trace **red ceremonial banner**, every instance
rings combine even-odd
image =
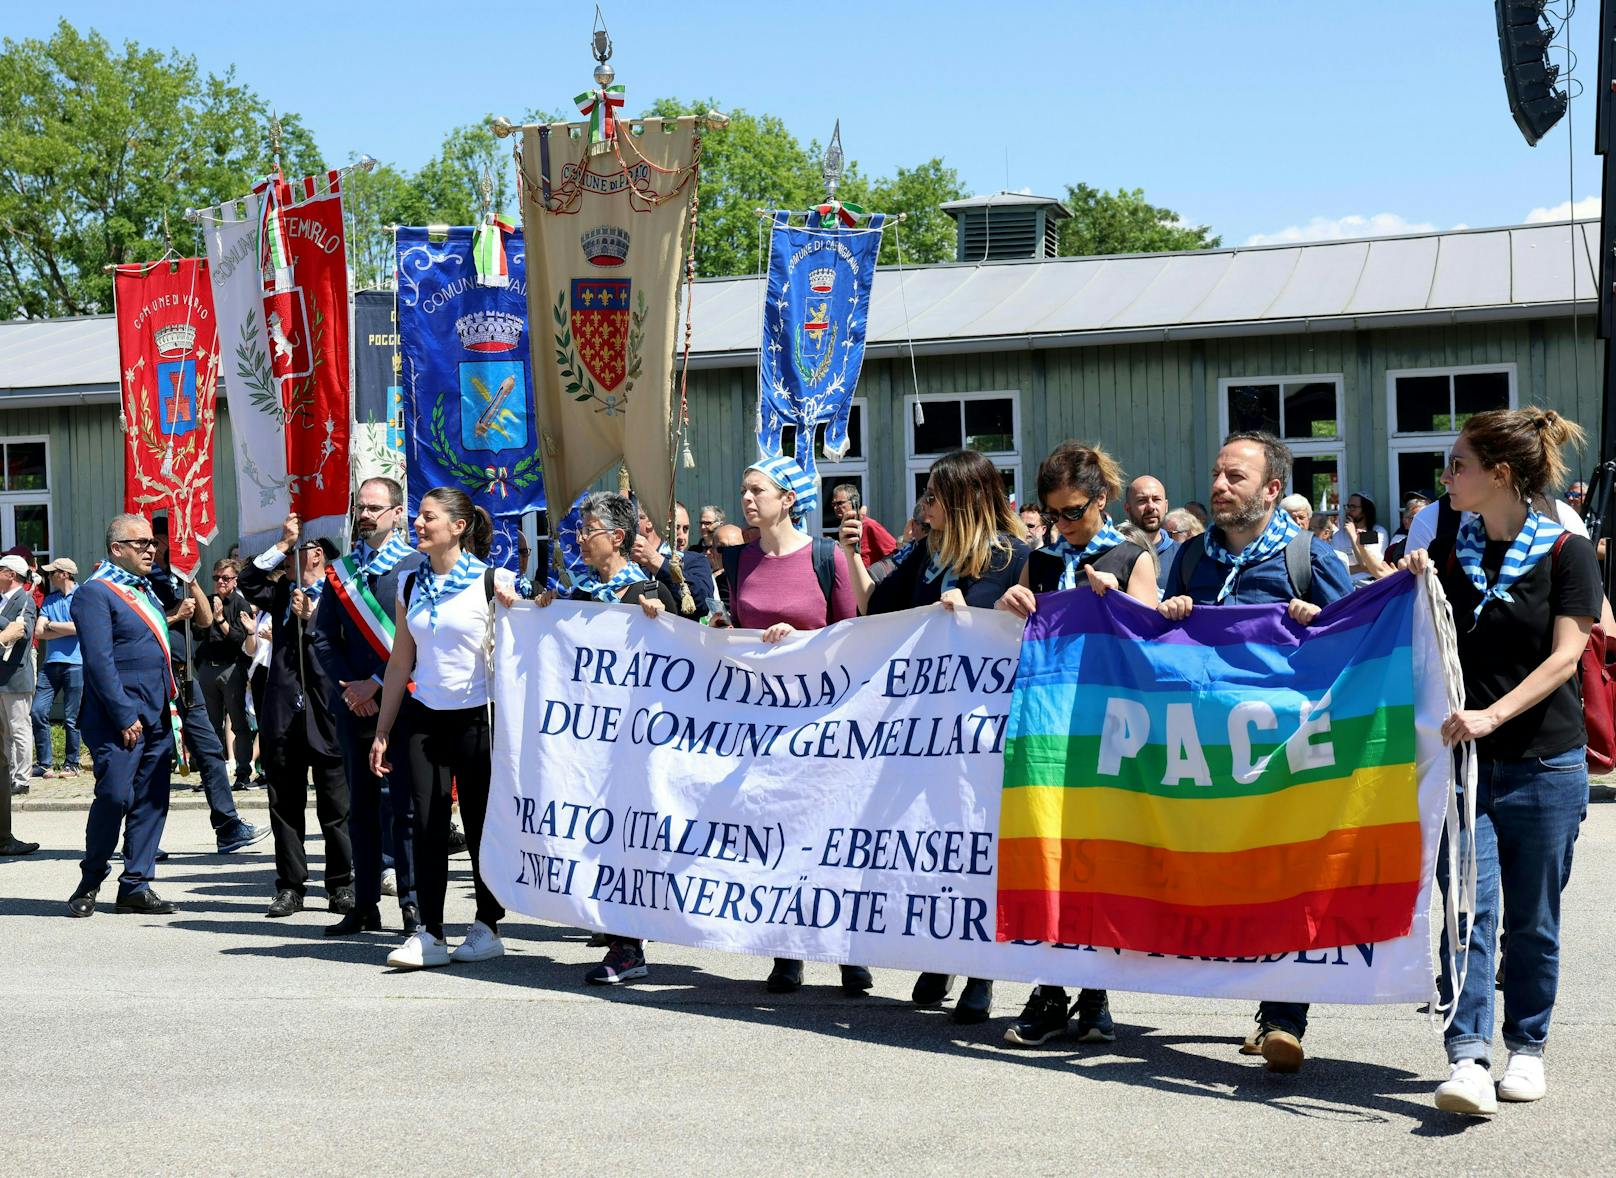
[[[291,507],[305,520],[346,515],[349,504],[350,391],[348,281],[339,176],[334,173],[295,181],[275,180],[262,195],[272,202],[287,248],[291,282],[275,283],[273,265],[267,256],[263,306],[271,373],[283,394],[287,474],[295,481]]]
[[[202,547],[218,534],[213,487],[215,399],[219,369],[218,339],[211,284],[205,260],[183,259],[140,266],[118,267],[115,272],[115,300],[120,359],[122,420],[128,447],[124,487],[124,511],[145,514],[168,513],[171,569],[177,574],[191,580],[199,567]]]

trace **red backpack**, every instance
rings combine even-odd
[[[1589,771],[1598,774],[1610,773],[1616,766],[1616,683],[1607,664],[1608,635],[1597,621],[1592,628],[1588,643],[1579,660],[1578,675],[1583,703],[1587,741],[1586,758]],[[1563,533],[1554,543],[1553,558],[1557,561],[1559,552],[1569,533]]]

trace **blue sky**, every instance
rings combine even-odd
[[[800,139],[825,138],[839,116],[847,153],[872,175],[941,155],[976,193],[1012,188],[1059,195],[1070,181],[1143,188],[1149,198],[1223,234],[1225,243],[1516,223],[1568,202],[1567,125],[1529,149],[1508,116],[1491,5],[1482,0],[1243,0],[1239,3],[1122,2],[871,3],[851,5],[676,4],[610,0],[604,6],[631,112],[655,96],[715,96],[723,106],[779,115]],[[209,71],[227,68],[279,106],[300,112],[333,162],[364,152],[409,169],[433,155],[444,131],[491,114],[562,108],[589,83],[593,3],[453,5],[359,0],[246,7],[155,0],[10,5],[1,28],[8,37],[47,36],[61,17],[110,37],[190,53]],[[1598,172],[1592,146],[1597,4],[1589,1],[1573,19],[1573,43],[1588,93],[1573,105],[1577,199],[1598,194]]]

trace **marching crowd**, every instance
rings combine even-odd
[[[1172,507],[1162,480],[1145,474],[1126,482],[1117,460],[1095,444],[1063,442],[1039,466],[1036,505],[1016,510],[993,463],[971,450],[938,459],[912,515],[895,534],[870,517],[854,484],[831,489],[837,539],[817,539],[818,486],[792,458],[764,458],[741,473],[739,524],[715,505],[676,509],[674,535],[665,543],[629,496],[597,492],[581,502],[577,544],[587,571],[539,588],[487,565],[492,522],[455,487],[427,492],[406,541],[402,488],[386,478],[359,487],[351,544],[304,537],[295,515],[264,554],[215,566],[211,593],[168,572],[163,522],[122,514],[107,525],[105,557],[82,583],[73,560],[46,563],[47,596],[25,551],[0,556],[0,764],[11,786],[0,792],[0,855],[37,850],[11,833],[9,796],[29,789],[30,773],[76,772],[82,739],[97,779],[71,915],[89,918],[122,837],[116,910],[158,915],[176,911],[152,889],[177,746],[206,793],[220,852],[235,853],[266,836],[236,814],[225,738],[228,721],[237,787],[251,783],[253,732],[268,788],[277,877],[268,917],[300,911],[309,885],[304,812],[313,785],[333,937],[383,930],[382,896],[395,895],[405,936],[386,961],[404,970],[499,957],[502,909],[478,869],[491,773],[491,611],[526,595],[545,608],[559,596],[638,605],[646,614],[758,630],[765,644],[854,617],[932,606],[1034,613],[1040,594],[1071,588],[1123,593],[1177,621],[1200,609],[1276,602],[1302,627],[1357,587],[1399,570],[1434,571],[1454,609],[1467,704],[1442,724],[1445,743],[1475,742],[1480,767],[1472,841],[1480,877],[1461,990],[1453,996],[1445,951],[1440,993],[1457,1008],[1445,1037],[1452,1074],[1435,1092],[1439,1108],[1478,1116],[1546,1092],[1543,1056],[1558,981],[1560,901],[1587,798],[1583,705],[1575,672],[1594,623],[1610,617],[1595,552],[1577,516],[1578,488],[1555,501],[1579,428],[1547,410],[1481,412],[1467,420],[1441,478],[1446,494],[1409,495],[1390,535],[1369,495],[1350,496],[1342,523],[1292,493],[1290,451],[1264,432],[1232,433],[1216,455],[1207,502]],[[1111,1041],[1116,1033],[1105,991],[1037,986],[1004,1037],[1015,1045]],[[1302,1067],[1307,1005],[1264,1001],[1240,1050],[1282,1073]],[[475,922],[451,950],[443,921],[457,800],[476,897]],[[605,956],[585,980],[610,986],[648,976],[642,942],[600,930]],[[990,1018],[993,980],[967,978],[951,1012],[963,1024]],[[1496,977],[1503,994],[1506,1065],[1496,1084],[1490,1074]],[[782,995],[803,986],[803,962],[776,958],[764,984]],[[955,979],[923,973],[912,986],[916,1005],[943,1004]],[[65,761],[52,767],[49,717],[58,698],[67,716]],[[854,996],[874,985],[868,968],[841,965],[840,986]]]

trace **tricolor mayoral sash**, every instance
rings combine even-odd
[[[362,573],[362,567],[352,553],[327,565],[327,577],[331,593],[356,625],[376,655],[385,660],[391,653],[396,629],[391,603],[382,603],[375,596]]]
[[[670,424],[677,339],[678,286],[684,275],[703,124],[697,117],[621,124],[599,152],[591,153],[588,125],[570,124],[524,126],[520,159],[523,221],[529,249],[528,302],[549,502],[569,505],[613,465],[623,460],[650,519],[668,519],[673,468]]]
[[[528,348],[525,251],[520,231],[504,236],[505,284],[480,281],[473,255],[473,228],[450,228],[446,235],[403,226],[397,232],[398,330],[402,360],[402,406],[409,510],[413,519],[423,493],[438,485],[458,486],[489,512],[502,534],[512,529],[497,524],[545,507],[545,499]],[[516,554],[508,543],[494,554],[492,562],[503,565]]]
[[[865,227],[844,224],[834,215],[827,225],[818,211],[810,213],[806,226],[791,226],[788,212],[777,211],[773,218],[759,360],[758,445],[762,454],[780,456],[784,428],[795,428],[795,460],[813,477],[819,448],[833,461],[846,453],[852,400],[862,366],[868,323],[870,294],[880,248],[884,214],[873,214]]]
[[[201,547],[218,536],[213,474],[217,384],[220,364],[217,328],[206,261],[188,259],[116,268],[114,282],[121,379],[121,422],[127,441],[122,510],[149,516],[159,511],[168,513],[171,569],[182,578],[193,579],[201,561]]]
[[[1418,730],[1434,731],[1444,711],[1428,605],[1413,577],[1401,574],[1328,607],[1310,627],[1297,626],[1277,607],[1199,606],[1179,625],[1123,596],[1081,590],[1045,596],[1026,627],[1009,721],[1000,822],[998,937],[1205,957],[1248,957],[1389,941],[1422,927],[1436,833],[1452,762],[1444,750],[1417,742]]]
[[[306,534],[341,533],[348,509],[350,404],[348,279],[339,173],[290,181],[277,177],[262,182],[249,196],[203,213],[221,341],[227,353],[225,366],[237,477],[240,533],[249,546],[274,535],[288,509],[300,514]]]

